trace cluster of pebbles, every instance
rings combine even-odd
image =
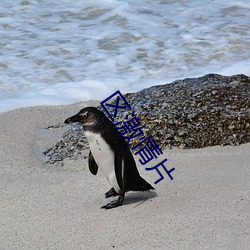
[[[182,80],[177,80],[170,84],[155,86],[145,89],[136,93],[125,94],[124,96],[134,112],[136,117],[140,118],[141,125],[145,125],[143,131],[145,136],[153,135],[152,137],[161,149],[176,147],[183,149],[200,148],[217,145],[238,145],[244,143],[250,142],[250,78],[244,75],[237,75],[228,77],[214,74],[210,74],[197,78],[189,78]],[[86,157],[86,155],[82,155],[83,149],[88,147],[86,139],[80,125],[76,125],[63,135],[63,139],[52,148],[49,149],[43,154],[49,158],[48,162],[52,163],[67,158],[74,159],[80,157]],[[124,113],[119,112],[115,121],[126,121]],[[139,137],[130,141],[131,148],[140,142]]]
[[[53,164],[57,162],[62,161],[67,158],[73,160],[82,159],[87,157],[86,150],[83,150],[89,148],[86,137],[85,138],[84,133],[81,125],[79,124],[72,124],[71,128],[62,135],[62,140],[58,142],[52,147],[43,152],[43,156],[44,155],[46,159],[45,163]],[[50,129],[53,128],[57,128],[61,125],[57,126],[51,126]]]

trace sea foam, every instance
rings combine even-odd
[[[154,85],[168,83],[176,79],[199,76],[209,73],[218,73],[226,75],[241,74],[250,75],[250,33],[249,24],[250,2],[226,0],[204,1],[193,0],[187,1],[131,1],[121,1],[109,0],[95,1],[77,0],[73,2],[68,0],[54,2],[49,0],[31,1],[12,1],[2,0],[0,8],[0,33],[1,37],[0,60],[1,79],[0,84],[0,112],[37,105],[54,105],[67,104],[91,99],[98,100],[104,99],[119,89],[123,93],[136,91]]]

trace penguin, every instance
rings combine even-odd
[[[94,107],[86,107],[81,110],[75,115],[66,119],[64,123],[68,124],[76,122],[80,123],[83,127],[84,132],[89,144],[90,149],[88,161],[90,171],[93,175],[97,174],[99,167],[112,187],[109,191],[105,193],[105,198],[118,196],[118,199],[111,202],[101,207],[101,208],[108,209],[114,208],[122,205],[125,197],[125,193],[129,191],[148,191],[154,189],[149,183],[140,176],[133,156],[126,142],[122,136],[117,130],[109,119],[105,115],[102,111]]]

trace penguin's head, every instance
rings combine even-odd
[[[78,122],[82,124],[85,128],[93,126],[101,125],[103,122],[104,121],[109,119],[101,112],[101,111],[94,107],[87,107],[81,110],[75,115],[66,119],[65,122],[65,123],[69,124],[71,123]]]

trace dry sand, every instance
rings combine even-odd
[[[108,211],[99,208],[108,202],[103,196],[110,186],[100,171],[95,177],[88,171],[87,160],[72,161],[68,160],[62,165],[45,165],[41,162],[42,151],[53,145],[58,141],[67,127],[49,130],[42,129],[47,126],[59,123],[85,106],[92,103],[83,103],[74,105],[55,107],[39,107],[22,109],[0,114],[1,139],[0,162],[0,249],[113,249],[249,249],[250,243],[249,229],[250,225],[250,144],[241,145],[236,147],[223,147],[219,146],[195,150],[165,150],[162,157],[151,161],[153,167],[162,159],[168,159],[165,166],[169,169],[175,168],[172,181],[164,172],[165,179],[155,185],[155,192],[145,193],[127,193],[123,206]],[[159,178],[157,171],[146,171],[139,162],[138,167],[142,176],[152,184]],[[150,163],[145,166],[150,168]]]

